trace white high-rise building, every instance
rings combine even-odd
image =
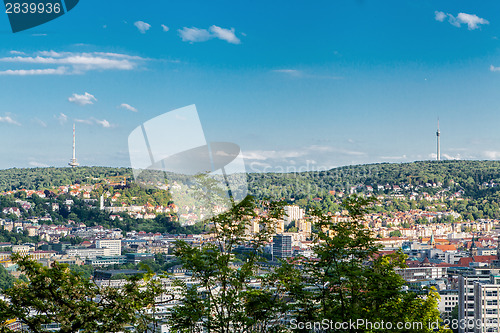
[[[458,311],[459,333],[472,333],[495,332],[500,332],[500,277],[498,269],[489,269],[486,266],[483,271],[479,270],[475,270],[476,273],[480,272],[480,274],[476,274],[459,277],[458,301],[459,307]],[[487,272],[488,270],[490,274],[483,274]]]
[[[121,255],[121,240],[111,239],[98,239],[100,240],[96,240],[96,249],[100,249],[104,248],[109,249],[109,255],[112,256],[117,256]]]
[[[302,209],[295,205],[284,206],[284,211],[286,215],[285,214],[284,219],[285,225],[289,225],[292,221],[296,221],[300,220],[304,218],[305,213],[304,209]]]

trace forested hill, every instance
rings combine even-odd
[[[497,189],[486,184],[500,184],[500,161],[426,161],[397,164],[388,163],[350,166],[342,167],[320,172],[282,173],[248,174],[250,193],[260,197],[283,198],[294,198],[308,196],[319,196],[333,190],[349,190],[352,186],[365,185],[375,186],[380,185],[401,185],[405,184],[422,185],[429,183],[440,183],[443,187],[462,188],[467,196],[476,196],[485,189]],[[0,191],[20,189],[21,188],[37,190],[77,183],[95,184],[115,176],[124,176],[130,181],[132,177],[132,170],[127,168],[92,167],[64,168],[50,168],[7,169],[0,171]]]
[[[376,185],[400,185],[409,184],[414,185],[439,184],[443,187],[464,190],[466,196],[475,197],[483,195],[486,189],[489,194],[498,188],[488,185],[500,183],[500,161],[423,161],[408,163],[389,163],[349,166],[336,168],[326,171],[318,172],[250,174],[249,176],[252,192],[258,196],[288,198],[309,196],[314,195],[321,196],[332,190],[349,190],[352,186],[365,185],[373,186],[376,193],[377,191]]]
[[[117,176],[124,176],[129,180],[132,176],[132,170],[127,168],[94,167],[62,168],[47,167],[49,168],[16,168],[0,170],[0,191],[21,189],[36,190],[42,190],[65,185],[69,185],[77,183],[91,184],[95,184],[100,182],[104,179]]]

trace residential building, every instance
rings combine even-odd
[[[303,219],[305,215],[305,213],[304,209],[298,207],[298,206],[294,205],[284,206],[285,217],[284,215],[284,221],[285,225],[289,224],[293,221],[297,221]]]
[[[276,259],[280,258],[281,259],[287,258],[292,256],[292,237],[293,236],[289,235],[278,234],[273,237],[273,258]]]
[[[106,248],[110,250],[109,253],[110,256],[120,256],[121,254],[121,240],[117,239],[100,239],[96,240],[96,248],[99,249]]]

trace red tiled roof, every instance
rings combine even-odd
[[[439,249],[443,251],[453,251],[457,250],[456,246],[451,244],[450,245],[446,245],[436,244],[435,247],[437,249]]]

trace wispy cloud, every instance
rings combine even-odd
[[[55,116],[54,114],[54,116],[58,121],[58,122],[62,125],[66,123],[68,119],[67,115],[63,114],[65,113],[60,113],[59,116]]]
[[[35,167],[49,167],[49,165],[42,163],[34,161],[32,161],[28,162],[29,165]]]
[[[74,119],[75,122],[90,125],[98,125],[103,127],[104,128],[110,128],[115,126],[105,119],[101,120],[97,119],[92,117],[93,118],[85,119]]]
[[[278,69],[274,70],[271,70],[276,73],[281,73],[296,77],[299,77],[303,75],[303,72],[299,70],[293,69]]]
[[[250,160],[258,160],[263,161],[273,159],[279,159],[294,158],[301,157],[307,154],[306,150],[298,151],[293,150],[285,151],[287,150],[282,151],[272,150],[258,150],[254,151],[244,152],[244,158]]]
[[[239,38],[235,34],[235,28],[226,29],[213,25],[207,29],[201,29],[194,27],[189,28],[184,26],[182,29],[178,29],[179,36],[185,41],[192,43],[197,42],[203,42],[215,38],[220,39],[232,44],[240,44],[241,42]]]
[[[474,14],[460,13],[455,17],[454,15],[440,11],[435,11],[435,20],[442,22],[448,17],[448,22],[452,25],[460,28],[462,24],[466,24],[469,30],[475,30],[481,27],[479,25],[485,25],[489,24],[489,21],[483,18],[481,18]]]
[[[452,160],[460,160],[465,158],[460,154],[452,155],[444,153],[441,153],[440,155],[441,159]],[[437,158],[437,154],[435,153],[430,153],[428,156],[429,159],[434,160]]]
[[[201,42],[206,41],[212,38],[212,36],[208,30],[204,29],[200,29],[193,27],[191,28],[185,27],[183,28],[178,30],[179,34],[182,39],[182,41],[186,41],[192,43],[197,42]]]
[[[226,29],[213,25],[209,28],[209,30],[215,38],[216,38],[227,41],[229,43],[235,44],[239,44],[241,43],[240,39],[236,37],[234,28]]]
[[[443,22],[444,20],[447,16],[444,12],[439,11],[435,11],[435,20],[440,21],[438,22]]]
[[[336,80],[343,79],[343,77],[339,76],[326,75],[318,74],[311,74],[297,69],[293,69],[287,68],[289,69],[276,69],[271,71],[275,73],[280,73],[291,77],[302,78],[306,78],[325,79],[332,79]]]
[[[95,123],[102,126],[102,127],[107,128],[111,127],[111,124],[105,119],[102,120],[94,119]]]
[[[262,150],[244,151],[243,155],[250,172],[254,172],[283,171],[288,172],[312,170],[325,170],[340,164],[347,164],[360,163],[369,156],[364,152],[346,149],[341,147],[313,145],[296,149],[280,150]]]
[[[151,27],[151,25],[145,22],[141,21],[136,21],[134,24],[139,31],[140,33],[145,34]]]
[[[462,158],[461,155],[462,154],[451,155],[444,153],[440,155],[443,155],[441,156],[448,160],[460,160]]]
[[[23,68],[17,69],[9,69],[0,71],[0,75],[52,75],[75,74],[82,74],[89,71],[102,70],[132,70],[138,67],[141,62],[148,60],[140,57],[124,54],[104,52],[93,52],[89,53],[69,52],[43,51],[39,51],[28,56],[23,54],[15,53],[16,56],[0,57],[0,63],[18,64],[26,64],[44,66],[56,65],[56,68],[33,68],[27,69]]]
[[[163,24],[161,24],[162,29],[164,32],[168,32],[170,30],[169,27]]]
[[[318,152],[327,153],[325,152],[331,153],[335,153],[353,156],[363,156],[367,153],[358,151],[340,148],[336,147],[326,146],[313,145],[308,148],[309,151],[314,152]]]
[[[74,103],[81,106],[89,105],[94,103],[94,101],[98,101],[97,100],[94,95],[90,94],[86,91],[85,94],[81,95],[75,93],[71,95],[68,99],[69,102]]]
[[[0,116],[0,123],[5,123],[13,125],[21,126],[21,123],[20,123],[12,118],[10,115],[3,116],[5,117]]]
[[[80,119],[76,118],[75,117],[74,122],[79,123],[90,125],[92,125],[94,123],[93,120],[89,119]]]
[[[500,151],[494,151],[488,150],[490,151],[485,151],[483,152],[483,156],[488,159],[500,159]]]
[[[124,103],[123,103],[118,106],[120,108],[121,108],[134,112],[138,112],[138,110],[134,107],[128,104]]]
[[[32,119],[33,122],[41,126],[42,127],[47,127],[47,123],[38,118],[36,118],[36,117]]]
[[[495,72],[500,71],[500,67],[496,67],[492,65],[490,67],[490,71]]]
[[[63,66],[61,66],[57,68],[41,69],[32,69],[26,70],[22,69],[16,70],[8,70],[0,71],[0,75],[21,76],[45,75],[61,75],[68,74],[68,68]]]
[[[380,156],[380,159],[385,160],[392,160],[396,161],[403,160],[407,159],[407,155],[404,154],[400,156]]]

